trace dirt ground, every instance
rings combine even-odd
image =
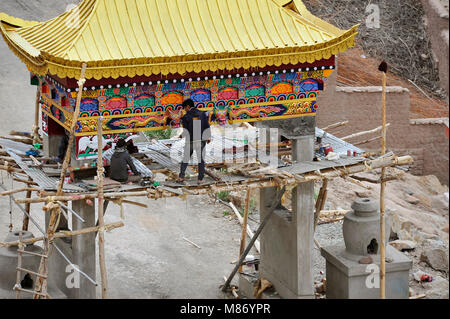
[[[214,204],[209,197],[188,197],[187,202],[180,199],[161,199],[156,201],[135,199],[148,205],[149,209],[125,205],[125,226],[106,234],[106,263],[108,272],[109,294],[111,298],[157,298],[225,298],[219,288],[223,281],[223,276],[229,276],[234,266],[230,262],[235,261],[238,256],[241,229],[238,220],[224,217],[223,208]],[[9,230],[10,218],[9,200],[3,196],[0,200],[0,240],[4,240]],[[112,203],[108,208],[104,223],[120,221],[120,208]],[[20,229],[22,224],[22,213],[14,206],[12,216],[14,230]],[[43,226],[43,212],[37,203],[32,210],[32,216]],[[30,230],[37,236],[41,234],[31,222]],[[200,249],[184,240],[183,236],[198,245]],[[17,194],[18,199],[26,194]],[[101,297],[101,293],[98,289],[98,296]],[[97,275],[98,281],[100,277],[99,271]]]
[[[125,226],[106,234],[106,258],[111,298],[227,298],[219,291],[219,285],[223,283],[223,276],[228,276],[234,266],[231,262],[237,259],[241,228],[236,218],[224,213],[231,210],[207,197],[188,197],[187,202],[182,199],[138,200],[148,205],[148,209],[125,206]],[[389,183],[387,195],[387,205],[400,216],[407,219],[419,229],[414,235],[428,234],[444,241],[448,245],[448,201],[443,194],[449,190],[437,184],[433,178],[405,175],[404,179]],[[29,85],[29,74],[25,67],[7,47],[4,41],[0,41],[0,135],[7,135],[10,130],[30,130],[33,125],[35,88]],[[1,0],[0,10],[26,19],[50,18],[63,11],[67,4],[78,1],[16,0]],[[352,202],[359,195],[378,197],[377,186],[369,190],[339,179],[331,182],[329,196],[325,209],[349,209]],[[342,223],[319,225],[315,236],[321,245],[342,243]],[[9,198],[0,197],[0,240],[4,239],[9,230],[10,218]],[[418,269],[446,279],[448,288],[448,272],[437,272],[417,260],[421,247],[407,254],[414,259],[414,270]],[[325,262],[316,246],[313,251],[314,277],[319,282],[324,276]],[[113,205],[108,208],[106,223],[120,220],[120,209]],[[22,213],[14,206],[11,217],[15,230],[21,227]],[[43,213],[39,204],[32,208],[32,214],[43,226]],[[411,279],[410,284],[418,294],[429,289]],[[29,229],[37,236],[41,234],[32,224]],[[185,241],[184,237],[199,245],[200,249]],[[251,222],[252,229],[256,229],[256,222]],[[256,220],[258,215],[254,213],[252,217]],[[8,186],[11,182],[5,178]],[[25,197],[23,193],[16,197]]]

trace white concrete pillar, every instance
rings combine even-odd
[[[292,218],[296,225],[297,243],[297,257],[298,277],[297,287],[299,296],[309,296],[314,297],[313,276],[313,266],[312,257],[314,234],[314,182],[299,184],[292,192]],[[305,136],[292,141],[292,159],[297,162],[306,161],[312,161],[314,157],[314,136]]]
[[[271,282],[281,297],[290,299],[297,298],[314,298],[312,266],[314,207],[314,182],[302,184],[295,188],[292,193],[292,213],[286,209],[277,209],[261,234],[261,253],[260,276]],[[293,159],[299,161],[311,161],[313,158],[314,136],[307,136],[293,140]],[[276,198],[276,188],[265,188],[260,190],[260,216],[261,220],[269,213],[268,209]]]
[[[96,275],[96,247],[95,242],[96,232],[85,234],[72,237],[72,252],[73,258],[72,262],[76,265],[91,278],[95,281]],[[94,227],[96,222],[95,215],[95,205],[89,206],[85,200],[72,201],[72,209],[78,213],[85,221],[85,223],[81,222],[78,218],[73,218],[72,221],[73,230],[83,229],[89,227]],[[72,288],[73,292],[72,298],[81,299],[96,299],[96,288],[88,279],[81,275],[80,276],[80,284],[79,289],[75,288]]]

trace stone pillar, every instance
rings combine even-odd
[[[270,281],[282,298],[314,298],[312,266],[314,209],[314,182],[301,184],[292,191],[292,212],[281,206],[277,208],[270,220],[261,234],[261,253],[260,276]],[[292,138],[293,148],[293,160],[300,161],[309,161],[313,160],[314,135],[308,135]],[[276,187],[260,189],[260,215],[261,221],[269,212],[269,208],[275,199]]]
[[[96,232],[90,233],[72,237],[72,250],[73,258],[72,262],[81,270],[94,280],[96,277],[96,246],[95,244]],[[74,230],[90,227],[94,227],[96,222],[95,215],[95,205],[89,206],[84,200],[72,201],[72,209],[78,213],[85,221],[85,224],[76,218],[72,218],[72,225]],[[73,292],[71,298],[82,299],[96,299],[96,288],[88,279],[81,275],[80,276],[80,285],[79,289],[75,288],[72,288]]]
[[[314,182],[299,184],[292,192],[292,210],[293,220],[296,225],[297,256],[298,278],[297,287],[298,295],[304,297],[308,296],[313,297],[314,295],[312,266],[313,268],[312,258],[314,231]],[[314,136],[305,136],[292,140],[292,154],[293,160],[298,162],[303,161],[312,161],[314,156]]]
[[[47,157],[57,157],[58,155],[58,150],[59,144],[62,138],[62,136],[55,135],[51,136],[45,135],[43,137],[43,147],[44,155]]]
[[[292,197],[292,212],[281,206],[277,208],[261,234],[261,253],[260,276],[270,281],[282,298],[314,298],[312,267],[313,233],[314,205],[314,182],[300,185],[293,190]],[[312,161],[314,152],[315,117],[301,117],[293,119],[277,120],[256,123],[257,127],[274,128],[279,129],[279,134],[292,140],[292,156],[294,161]],[[260,212],[261,220],[268,214],[270,205],[275,199],[276,193],[276,188],[268,188],[260,190]]]

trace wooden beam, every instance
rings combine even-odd
[[[278,178],[278,182],[273,178],[269,177],[262,179],[250,179],[244,182],[231,183],[219,182],[214,185],[186,186],[179,189],[187,190],[193,195],[200,195],[220,192],[224,191],[243,190],[251,186],[256,188],[277,187],[289,185],[293,185],[326,179],[332,179],[374,170],[383,167],[399,166],[413,163],[413,159],[410,155],[401,157],[393,156],[372,160],[368,160],[354,165],[343,167],[336,167],[322,170],[318,173],[316,172],[306,173],[302,176],[298,176]],[[130,197],[146,197],[152,199],[166,197],[174,197],[179,195],[169,192],[146,189],[145,191],[129,192],[118,192],[105,193],[105,199],[112,200],[119,198]],[[45,196],[37,198],[25,199],[27,198],[16,199],[16,203],[43,203],[51,201],[67,201],[93,199],[98,196],[95,194],[75,194],[77,195],[54,196]]]
[[[377,140],[382,138],[382,136],[377,136],[377,137],[366,140],[360,142],[352,143],[355,147],[356,146],[366,144]]]
[[[244,220],[242,216],[240,214],[238,210],[232,202],[229,202],[229,205],[232,209],[240,224],[243,225],[244,225]],[[252,239],[254,235],[254,234],[249,225],[246,225],[245,229],[250,239]],[[255,249],[258,251],[256,252],[260,252],[260,244],[259,240],[256,240],[255,243]]]
[[[371,130],[365,131],[360,132],[349,135],[341,138],[341,139],[345,141],[352,138],[357,137],[374,133],[378,132],[383,130],[383,126],[380,126],[376,128]],[[390,125],[390,123],[386,124],[385,123],[385,128],[389,127]]]
[[[349,123],[348,119],[347,121],[340,122],[329,125],[321,129],[324,131],[347,125]]]
[[[81,235],[93,232],[97,232],[100,230],[100,226],[94,226],[96,227],[91,227],[73,231],[67,231],[61,230],[55,233],[53,238],[62,238]],[[124,223],[122,221],[108,224],[103,227],[105,231],[110,231],[113,229],[123,227]],[[22,239],[22,243],[26,245],[32,244],[43,240],[46,238],[43,236],[41,237],[36,237],[28,239]],[[19,245],[19,241],[15,241],[11,242],[0,242],[0,247],[4,247],[7,248],[17,246]]]
[[[316,201],[314,217],[314,230],[316,229],[320,214],[324,207],[327,195],[327,192],[328,180],[324,178],[323,183],[321,189],[320,189],[318,197]]]

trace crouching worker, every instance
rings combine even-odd
[[[178,182],[185,182],[185,172],[188,166],[190,160],[195,150],[198,161],[198,183],[200,184],[204,178],[205,172],[204,150],[207,143],[210,143],[211,139],[211,132],[207,114],[206,112],[198,110],[195,106],[193,100],[187,99],[182,104],[186,113],[182,118],[183,132],[182,136],[185,136],[185,145],[183,159],[181,166]]]
[[[115,151],[111,158],[110,171],[110,179],[123,183],[130,182],[139,182],[142,178],[136,168],[127,149],[127,144],[124,139],[120,139],[116,144]],[[134,175],[130,176],[128,173],[128,166],[129,166]]]

